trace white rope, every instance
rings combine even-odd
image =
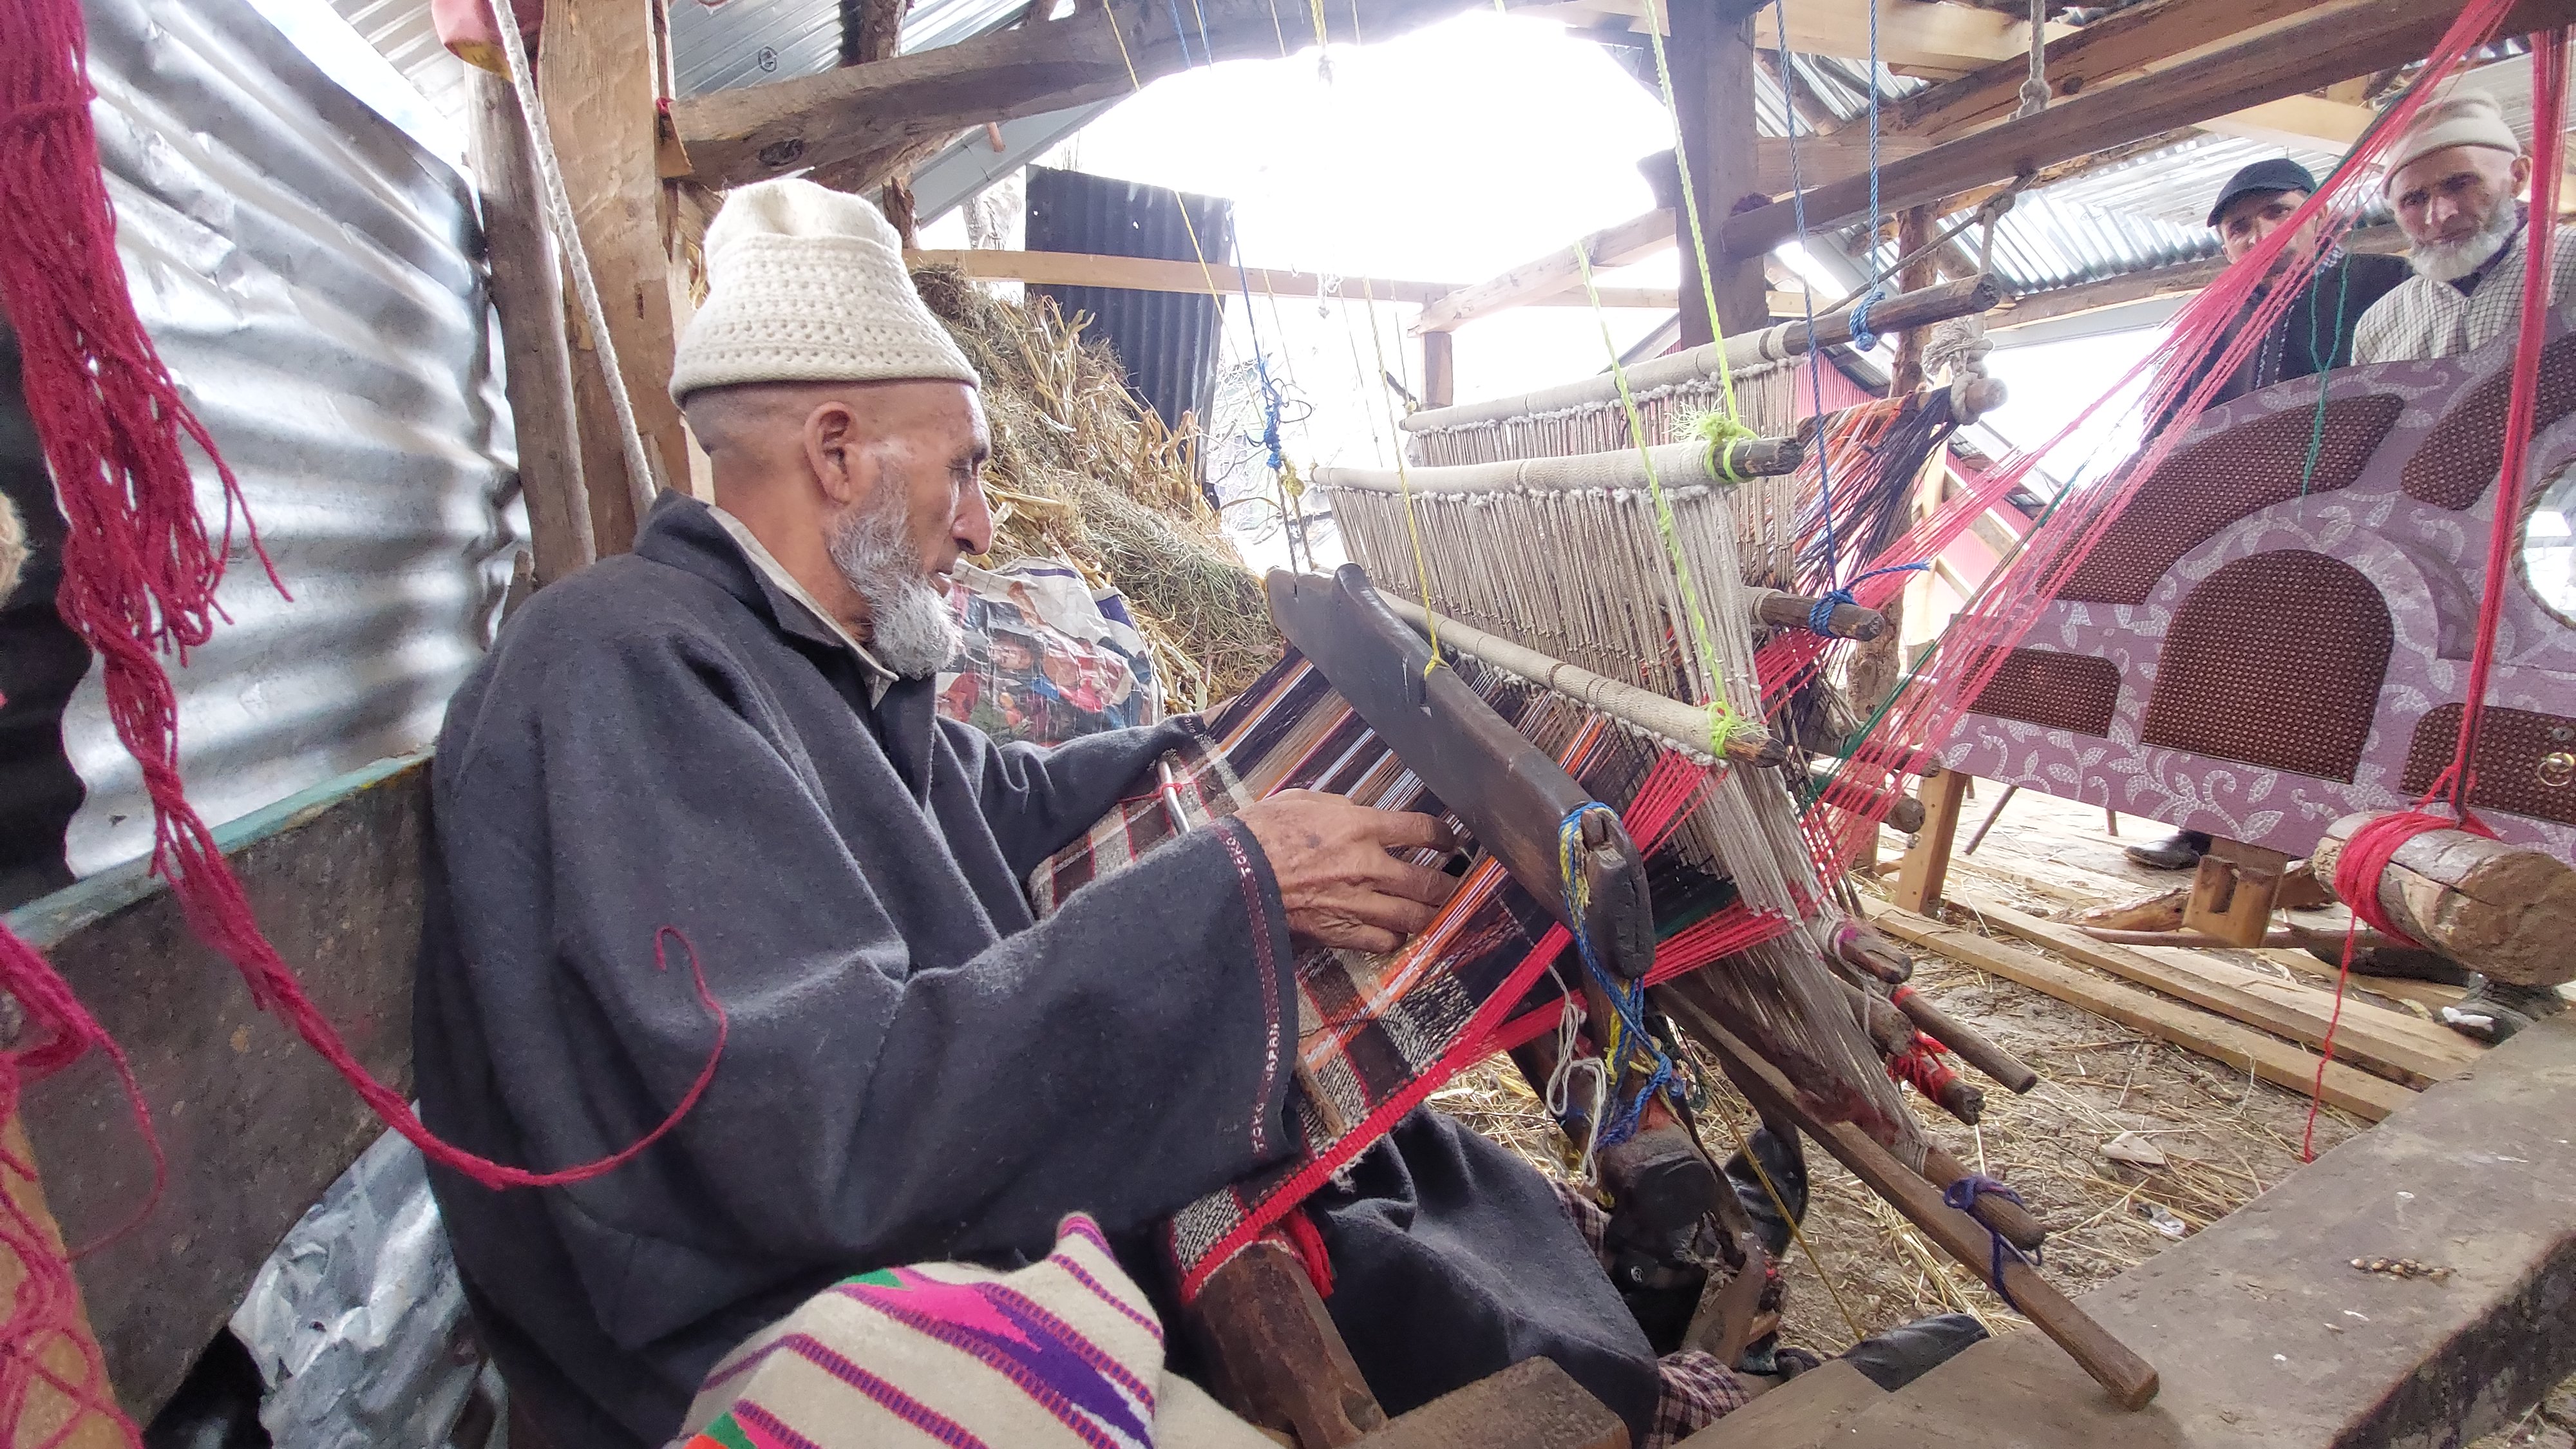
[[[2027,77],[2019,90],[2019,106],[2016,112],[2016,119],[2038,115],[2045,109],[2050,95],[2045,68],[2045,0],[2030,0],[2030,45]]]
[[[610,334],[594,277],[563,178],[544,110],[538,99],[526,51],[515,17],[501,17],[496,6],[495,25],[543,186],[548,222],[569,263],[569,270],[611,402],[625,457],[629,497],[639,526],[654,499],[655,481]]]

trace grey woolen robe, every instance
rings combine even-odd
[[[417,1085],[428,1124],[455,1143],[511,1164],[557,1169],[623,1149],[663,1120],[701,1072],[717,1035],[676,937],[656,969],[657,932],[684,932],[730,1025],[711,1087],[668,1137],[620,1169],[574,1187],[494,1192],[444,1170],[432,1177],[480,1323],[510,1383],[563,1445],[657,1442],[672,1431],[711,1360],[839,1276],[889,1263],[1046,1250],[1060,1214],[1082,1208],[1114,1229],[1141,1227],[1268,1161],[1285,1144],[1281,1004],[1293,1001],[1284,913],[1258,844],[1231,820],[1190,834],[1033,924],[1020,880],[1107,811],[1174,737],[1166,727],[1104,734],[1052,750],[1004,745],[934,714],[929,680],[896,681],[874,704],[852,651],[752,566],[703,504],[665,494],[630,554],[606,560],[533,596],[451,703],[434,767],[435,846],[415,1007]]]
[[[1044,1254],[1062,1213],[1082,1209],[1133,1243],[1175,1209],[1283,1153],[1292,959],[1277,889],[1257,841],[1231,820],[1188,834],[1033,923],[1020,881],[1125,795],[1176,734],[1167,728],[1114,732],[1041,751],[935,718],[928,681],[896,681],[876,700],[849,647],[752,565],[704,505],[666,494],[628,555],[605,560],[531,598],[451,704],[434,769],[435,845],[414,1020],[423,1114],[450,1141],[513,1164],[556,1169],[622,1149],[659,1124],[701,1072],[716,1034],[677,939],[656,969],[656,934],[684,932],[730,1025],[711,1087],[671,1134],[616,1171],[577,1186],[496,1192],[434,1167],[431,1177],[478,1323],[514,1392],[558,1449],[659,1444],[716,1358],[839,1277],[899,1262]],[[1378,1398],[1396,1412],[1535,1354],[1553,1357],[1643,1434],[1658,1392],[1653,1351],[1540,1176],[1520,1160],[1429,1113],[1416,1113],[1312,1202],[1338,1278],[1329,1304]],[[1127,1253],[1166,1313],[1174,1305],[1145,1254]]]

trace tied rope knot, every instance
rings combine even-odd
[[[1888,295],[1884,285],[1873,285],[1852,303],[1850,314],[1851,346],[1860,351],[1872,351],[1879,345],[1880,336],[1870,329],[1868,318],[1873,307]]]
[[[1929,561],[1917,560],[1868,570],[1854,577],[1848,585],[1832,589],[1817,598],[1810,611],[1806,624],[1809,631],[1819,636],[1834,637],[1831,625],[1833,611],[1837,606],[1858,603],[1852,587],[1872,578],[1891,574],[1929,570]]]
[[[1709,445],[1707,468],[1710,478],[1727,484],[1738,485],[1750,481],[1751,475],[1741,472],[1735,464],[1740,446],[1761,437],[1757,430],[1737,417],[1712,410],[1695,420],[1693,428]]]
[[[1980,1195],[1992,1195],[2021,1206],[2027,1205],[2017,1192],[2007,1184],[1972,1171],[1943,1189],[1942,1199],[1944,1204],[1974,1219],[1974,1204]],[[2038,1261],[2037,1254],[2025,1255],[1990,1226],[1978,1219],[1978,1225],[1987,1231],[1992,1247],[1988,1285],[2016,1312],[2022,1311],[2004,1284],[2003,1274],[2007,1261],[2033,1266]]]
[[[1709,735],[1709,753],[1721,765],[1725,762],[1730,747],[1738,737],[1759,731],[1762,727],[1759,722],[1735,713],[1722,697],[1713,697],[1706,706]]]

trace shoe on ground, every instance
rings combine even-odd
[[[1883,1390],[1893,1393],[1989,1335],[1977,1319],[1960,1312],[1928,1317],[1865,1338],[1840,1355]]]
[[[2444,1024],[2472,1038],[2492,1045],[2506,1040],[2537,1019],[2564,1010],[2567,1000],[2553,987],[2528,987],[2493,981],[2483,975],[2473,974],[2469,991],[2458,1003],[2441,1008],[2439,1015]]]
[[[2168,870],[2185,870],[2195,868],[2210,846],[2211,838],[2205,833],[2184,831],[2160,841],[2130,846],[2124,852],[2131,861],[2151,869]]]

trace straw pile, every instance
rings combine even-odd
[[[989,295],[951,268],[921,268],[913,276],[922,297],[947,326],[984,379],[983,402],[995,450],[985,476],[996,508],[996,540],[988,566],[1030,556],[1068,560],[1096,586],[1123,593],[1150,647],[1174,709],[1198,708],[1230,697],[1254,682],[1282,647],[1258,583],[1229,545],[1194,480],[1194,435],[1168,427],[1125,388],[1123,368],[1104,345],[1082,340],[1086,318],[1065,319],[1048,297],[1024,307]]]

